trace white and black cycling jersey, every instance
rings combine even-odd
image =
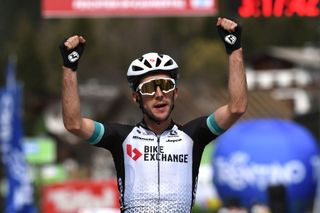
[[[163,212],[167,213],[190,212],[194,203],[197,181],[198,172],[202,154],[205,146],[224,131],[216,124],[213,113],[210,117],[201,117],[189,122],[182,126],[178,125],[173,122],[161,135],[157,135],[153,132],[142,122],[134,126],[110,123],[104,124],[96,123],[94,135],[89,139],[89,143],[106,149],[111,151],[117,173],[118,189],[120,193],[120,208],[121,212],[130,213],[136,213],[145,212],[150,213]]]

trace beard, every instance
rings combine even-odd
[[[169,109],[166,113],[166,115],[162,116],[158,116],[154,113],[153,113],[151,109],[146,109],[146,108],[142,106],[142,110],[143,112],[149,120],[154,122],[158,124],[159,124],[164,121],[167,121],[169,118],[171,114],[174,107],[174,98],[172,98],[172,100],[169,104]]]
[[[144,112],[148,118],[150,120],[158,124],[159,124],[163,121],[165,121],[170,117],[172,110],[171,110],[173,107],[173,105],[172,105],[170,110],[165,117],[162,117],[154,115],[153,113],[147,110],[144,110]]]

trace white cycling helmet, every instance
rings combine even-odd
[[[176,62],[169,56],[164,54],[160,54],[152,52],[153,53],[148,53],[144,54],[141,58],[135,59],[130,65],[127,72],[127,78],[130,85],[133,91],[134,90],[135,91],[141,79],[147,75],[157,73],[166,73],[170,75],[173,79],[177,80],[178,78],[178,66]]]

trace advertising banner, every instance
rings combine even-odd
[[[28,162],[35,165],[40,165],[47,164],[55,162],[56,158],[56,152],[57,154],[56,147],[56,143],[53,138],[47,137],[28,137],[23,139],[23,148]]]
[[[6,87],[0,90],[0,141],[2,160],[5,172],[6,188],[5,200],[3,212],[6,213],[31,213],[35,212],[33,196],[33,189],[29,172],[29,166],[25,158],[22,146],[22,137],[23,135],[21,102],[22,98],[22,86],[16,81],[15,74],[15,62],[11,60],[8,64],[6,72]]]
[[[119,209],[119,195],[116,180],[98,181],[91,181],[81,181],[67,182],[47,185],[43,187],[42,202],[42,213],[74,213],[94,211],[100,209]]]
[[[317,181],[317,171],[319,167],[319,150],[315,139],[310,132],[296,123],[290,121],[277,119],[253,119],[240,122],[220,137],[213,155],[214,181],[218,192],[223,201],[227,203],[231,200],[236,201],[243,206],[250,208],[256,204],[264,204],[270,206],[272,212],[275,207],[280,208],[282,213],[293,213],[310,212],[315,196]]]
[[[43,17],[48,18],[71,17],[95,17],[130,16],[205,16],[203,15],[214,16],[217,12],[217,0],[42,0],[42,13]]]
[[[245,18],[254,17],[261,17],[259,16],[268,17],[272,16],[277,17],[288,17],[292,16],[311,17],[316,17],[320,15],[320,1],[318,0],[261,0],[239,0],[241,6],[237,9],[240,16]]]

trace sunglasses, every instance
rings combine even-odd
[[[153,79],[140,83],[137,89],[137,93],[139,91],[141,95],[147,95],[151,96],[154,95],[157,89],[158,86],[163,93],[168,93],[174,90],[175,88],[175,80],[171,78],[156,78],[158,79]]]

